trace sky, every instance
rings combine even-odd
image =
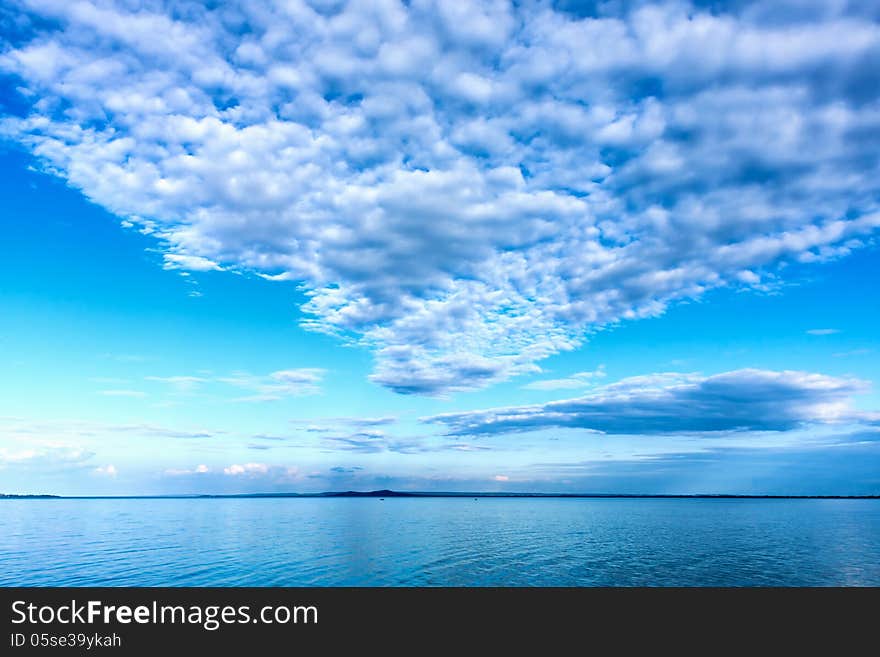
[[[0,12],[0,492],[82,495],[229,493],[368,489],[614,493],[880,494],[880,294],[880,10],[874,2],[347,2],[336,1],[216,2],[10,0]]]

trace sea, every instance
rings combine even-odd
[[[0,586],[756,586],[880,586],[880,500],[836,499],[642,499],[608,498],[314,498],[0,499]]]

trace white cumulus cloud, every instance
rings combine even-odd
[[[44,167],[161,244],[166,267],[183,270],[246,269],[271,278],[299,281],[308,295],[303,325],[370,348],[377,359],[371,380],[401,393],[436,394],[472,389],[536,369],[539,360],[581,345],[592,330],[624,320],[658,315],[671,303],[724,285],[765,289],[782,276],[781,264],[839,258],[873,239],[880,227],[880,30],[869,2],[739,3],[711,10],[683,2],[597,4],[593,10],[567,11],[544,2],[254,2],[133,4],[121,1],[13,0],[17,30],[0,57],[0,71],[13,76],[27,110],[1,120],[0,133],[30,148]]]
[[[107,464],[109,465],[96,467],[93,471],[96,475],[104,476],[114,478],[118,475],[118,471],[116,467],[112,464]]]
[[[264,474],[268,472],[270,466],[260,463],[248,463],[244,464],[233,464],[223,469],[224,474],[234,476],[250,474]]]

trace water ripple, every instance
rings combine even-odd
[[[381,503],[372,499],[0,500],[0,585],[303,586],[377,585],[388,586],[589,586],[670,585],[685,586],[812,585],[880,585],[880,502],[870,500],[482,499],[478,505],[468,498],[391,499]]]

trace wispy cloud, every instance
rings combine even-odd
[[[678,494],[725,493],[731,494],[860,495],[876,493],[876,473],[880,464],[880,449],[875,441],[851,441],[833,444],[801,447],[791,446],[778,448],[738,447],[708,448],[687,452],[672,452],[641,457],[616,460],[590,460],[579,462],[556,462],[538,463],[523,469],[524,476],[535,481],[554,482],[557,487],[563,480],[567,489],[582,492],[606,492],[641,493],[647,491]]]
[[[345,433],[328,433],[321,436],[323,444],[333,451],[350,451],[368,454],[381,453],[394,453],[408,455],[455,451],[453,452],[470,452],[489,451],[490,447],[483,445],[476,445],[459,441],[454,442],[447,440],[436,441],[423,436],[396,436],[379,429],[362,429]]]
[[[61,436],[75,439],[108,436],[129,436],[133,438],[146,438],[199,439],[211,438],[228,434],[225,430],[198,428],[178,428],[149,424],[120,424],[105,422],[93,422],[69,419],[53,420],[44,420],[24,418],[0,418],[0,431],[6,437],[29,440],[37,440],[47,436]]]
[[[99,394],[106,396],[115,397],[142,398],[148,396],[145,392],[137,390],[125,389],[108,389],[99,391]]]
[[[837,358],[842,358],[862,356],[872,353],[873,350],[868,348],[861,348],[840,352],[836,352],[831,355]]]
[[[351,416],[321,418],[316,420],[291,420],[290,423],[294,426],[310,433],[323,433],[362,429],[371,430],[394,425],[397,421],[397,417],[393,416],[365,417]]]
[[[594,384],[596,379],[600,379],[606,376],[604,365],[600,365],[596,370],[592,371],[579,372],[564,378],[539,380],[531,382],[523,386],[524,389],[537,390],[581,389]]]
[[[300,368],[275,371],[267,375],[255,375],[245,372],[238,372],[225,376],[197,376],[187,375],[165,376],[147,376],[146,381],[165,383],[178,393],[191,394],[199,391],[208,384],[228,386],[253,393],[248,395],[236,397],[233,401],[276,401],[284,398],[319,394],[321,389],[320,385],[327,370],[319,368]]]
[[[816,329],[810,329],[806,331],[807,334],[815,336],[823,336],[836,334],[841,332],[839,329],[831,328],[818,328]]]
[[[190,439],[211,438],[225,434],[226,432],[222,430],[210,430],[204,429],[194,430],[178,429],[146,424],[133,424],[129,425],[96,425],[94,430],[120,434],[128,434],[136,436],[149,436],[171,438]]]
[[[291,438],[287,436],[282,436],[263,434],[256,434],[251,437],[255,440],[275,442],[284,442],[290,440]]]
[[[208,381],[207,378],[194,376],[170,376],[166,377],[154,376],[147,376],[146,380],[154,382],[159,382],[168,384],[179,392],[186,393],[194,392],[204,383]]]
[[[220,377],[218,381],[255,393],[240,397],[234,401],[248,402],[253,401],[276,401],[284,398],[319,394],[321,390],[320,385],[326,371],[319,368],[301,368],[274,372],[264,377],[255,376],[245,373],[240,373],[227,377]]]
[[[352,451],[363,453],[395,452],[404,454],[422,452],[424,441],[420,438],[403,438],[390,435],[381,430],[363,429],[346,433],[334,433],[321,436],[324,445],[333,450]]]
[[[223,269],[215,262],[205,257],[190,255],[171,253],[167,253],[163,255],[164,261],[164,268],[170,270],[176,270],[197,271],[201,272],[210,271],[219,271]]]
[[[143,362],[149,360],[149,357],[144,355],[138,354],[112,353],[106,353],[101,356],[107,359],[125,363],[130,363]]]

